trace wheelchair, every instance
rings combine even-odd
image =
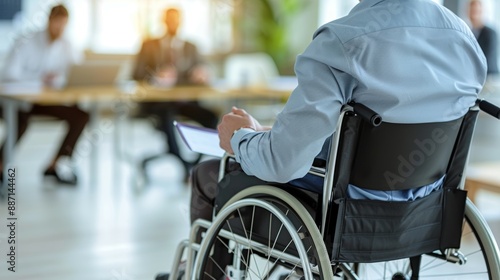
[[[500,119],[500,109],[484,100],[478,100],[463,117],[452,121],[436,123],[402,124],[383,122],[380,116],[361,104],[351,103],[342,108],[336,132],[332,137],[329,158],[325,166],[312,167],[308,173],[324,178],[323,193],[317,194],[280,184],[267,184],[255,179],[256,185],[237,188],[241,181],[235,176],[227,176],[226,166],[233,159],[226,155],[221,161],[219,184],[232,185],[220,192],[216,199],[213,221],[197,220],[192,226],[189,240],[182,241],[177,249],[170,279],[178,279],[177,268],[182,257],[187,256],[186,279],[221,279],[213,275],[220,274],[225,279],[429,279],[500,279],[500,253],[494,237],[486,222],[472,202],[468,200],[464,187],[466,165],[476,119],[480,109]],[[353,186],[379,191],[407,191],[409,186],[423,186],[434,182],[444,177],[442,186],[429,194],[404,201],[388,201],[350,198],[348,189]],[[222,252],[224,261],[217,255]],[[202,236],[201,242],[194,242]]]

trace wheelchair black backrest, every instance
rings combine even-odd
[[[348,183],[367,189],[376,190],[401,190],[413,188],[433,183],[446,174],[446,181],[456,188],[464,170],[478,110],[471,110],[461,118],[447,122],[435,123],[409,124],[382,123],[378,126],[374,126],[361,117],[352,113],[346,113],[341,129],[335,170],[334,185],[338,191],[344,189]]]
[[[385,123],[375,126],[367,119],[351,111],[344,113],[339,131],[338,147],[333,143],[331,149],[336,149],[336,161],[328,167],[334,170],[333,181],[333,197],[331,201],[331,212],[327,214],[325,241],[333,243],[332,256],[333,261],[354,262],[374,262],[409,257],[431,252],[438,249],[459,248],[466,193],[460,189],[469,149],[478,112],[478,108],[471,108],[467,114],[457,120],[435,123],[406,124]],[[385,191],[410,189],[430,184],[438,180],[445,175],[443,188],[427,197],[413,201],[397,202],[354,200],[347,197],[347,189],[349,184],[366,189]]]

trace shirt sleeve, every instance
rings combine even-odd
[[[295,69],[298,80],[298,86],[292,93],[282,112],[278,115],[275,123],[270,131],[264,132],[254,132],[250,130],[240,130],[231,138],[231,145],[235,154],[236,161],[240,163],[244,171],[263,180],[284,183],[304,176],[310,168],[315,157],[321,150],[324,142],[335,130],[342,105],[348,102],[356,85],[356,81],[350,73],[349,61],[345,56],[342,43],[331,29],[324,28],[317,31],[313,40],[304,53],[297,58]]]
[[[83,54],[72,45],[70,41],[64,40],[63,43],[63,51],[65,52],[64,57],[64,63],[61,63],[60,68],[56,72],[57,75],[53,82],[52,86],[57,89],[63,88],[67,83],[67,79],[73,65],[81,63],[83,60]]]
[[[147,73],[147,62],[146,57],[148,54],[147,47],[147,43],[145,42],[144,41],[139,52],[136,56],[136,59],[133,73],[132,78],[135,80],[143,80],[147,78],[149,78],[149,76]]]
[[[22,81],[28,78],[34,78],[32,77],[26,77],[24,73],[23,67],[25,62],[23,54],[26,52],[28,47],[26,43],[23,43],[23,39],[17,39],[14,43],[11,49],[8,57],[4,66],[4,70],[3,81],[14,82]]]

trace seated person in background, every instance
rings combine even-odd
[[[14,82],[19,83],[37,81],[43,82],[45,87],[58,89],[64,86],[69,67],[76,62],[76,57],[69,42],[62,36],[68,21],[68,10],[62,5],[57,5],[50,10],[47,29],[35,33],[28,36],[22,36],[15,43],[6,62],[3,82]],[[77,181],[76,175],[73,171],[62,174],[61,170],[56,169],[56,164],[62,156],[71,157],[77,141],[89,119],[88,114],[75,106],[44,106],[34,104],[29,112],[19,112],[18,135],[18,141],[27,128],[29,118],[34,115],[43,115],[55,117],[67,121],[69,129],[58,151],[44,172],[44,176],[54,177],[58,182],[67,184],[76,185]],[[1,169],[4,163],[0,162]]]
[[[490,27],[485,25],[484,21],[483,10],[483,5],[482,1],[478,0],[473,0],[469,2],[469,18],[471,25],[472,31],[476,38],[487,60],[488,70],[488,74],[498,74],[498,37],[496,31]]]
[[[204,85],[208,83],[209,75],[208,70],[202,62],[199,54],[195,45],[178,37],[178,31],[181,13],[178,9],[170,8],[165,11],[164,20],[167,32],[162,38],[149,40],[144,42],[138,55],[133,76],[134,80],[145,80],[154,85],[162,87],[168,87],[176,85]],[[218,118],[216,114],[193,101],[184,102],[149,102],[141,103],[141,113],[156,116],[160,119],[159,129],[165,133],[167,138],[168,152],[179,158],[183,163],[187,177],[191,168],[197,161],[189,162],[182,158],[175,135],[173,123],[175,116],[183,116],[195,121],[206,127],[215,128],[217,124]]]
[[[315,33],[312,41],[304,53],[297,58],[295,68],[298,84],[271,129],[263,127],[242,109],[235,108],[228,114],[224,115],[218,128],[221,148],[233,155],[245,173],[265,181],[287,183],[292,187],[301,187],[316,192],[322,192],[323,181],[307,174],[315,158],[327,160],[329,138],[335,131],[342,105],[353,101],[364,104],[380,114],[386,122],[407,123],[442,122],[457,119],[463,115],[473,106],[486,78],[486,60],[469,27],[453,13],[431,0],[410,1],[388,0],[362,0],[347,16],[323,25]],[[191,200],[191,222],[200,219],[212,220],[214,198],[218,192],[217,185],[219,161],[205,161],[193,169],[193,186]],[[434,189],[442,187],[439,180],[429,186],[414,186],[414,192],[427,188]],[[387,199],[385,192],[370,191],[371,198]],[[215,268],[210,279],[220,279],[224,272]],[[388,14],[390,20],[379,22],[380,14]],[[165,275],[158,275],[158,279],[164,279]],[[357,199],[363,194],[354,193]],[[225,266],[219,261],[223,271]]]

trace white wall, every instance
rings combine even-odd
[[[318,16],[318,1],[308,1],[307,5],[299,12],[287,26],[287,31],[289,35],[290,49],[292,53],[302,53],[312,40],[312,36],[314,32],[318,26],[316,21],[310,19],[316,19]]]
[[[21,0],[22,4],[22,11],[14,22],[0,21],[0,55],[9,49],[15,36],[28,36],[31,32],[42,29],[46,26],[48,16],[51,7],[61,3],[66,5],[70,14],[66,35],[78,49],[90,48],[98,52],[115,53],[136,53],[140,46],[144,35],[149,30],[153,36],[161,35],[163,31],[162,20],[162,12],[165,8],[173,5],[180,8],[184,11],[182,18],[181,35],[196,43],[202,52],[211,52],[216,48],[212,32],[213,24],[210,25],[211,5],[217,8],[225,7],[220,5],[212,5],[213,1],[209,0],[104,0]],[[232,34],[230,28],[228,34]]]
[[[348,14],[348,13],[355,5],[359,3],[359,0],[343,0],[339,1],[331,0],[319,0],[319,8],[318,27],[326,23],[344,16]]]
[[[142,0],[25,0],[22,0],[23,12],[13,21],[0,21],[0,62],[7,52],[16,36],[28,36],[32,32],[45,27],[50,7],[60,3],[67,5],[70,11],[70,19],[67,35],[78,49],[89,47],[114,49],[100,42],[95,42],[97,38],[92,36],[92,8],[91,3],[99,1],[121,3],[138,1],[142,3]],[[300,54],[310,41],[312,33],[319,26],[334,19],[345,16],[360,0],[316,0],[311,2],[290,26],[291,39],[294,50]],[[500,17],[500,2],[493,0],[484,0],[487,21],[495,27],[500,29],[500,21],[494,21],[493,19]],[[140,44],[141,38],[128,34],[129,39],[125,42],[121,52],[135,52]],[[185,32],[190,39],[197,40],[192,34],[201,33],[206,34],[211,32],[206,27],[185,24]],[[160,10],[170,3],[181,3],[188,2],[177,0],[167,0],[163,1],[151,1],[151,10]],[[468,0],[458,0],[460,8],[459,13],[465,20]],[[135,32],[131,31],[137,23],[122,27],[116,36]],[[197,43],[202,46],[201,49],[209,50],[214,48],[207,39],[202,38]],[[159,28],[159,22],[158,15],[146,15],[151,17],[150,22],[155,28]],[[202,2],[211,0],[189,0],[189,4],[198,4]],[[206,11],[202,9],[193,15],[198,18],[201,13],[207,15]],[[226,6],[218,4],[213,7],[220,10]],[[186,24],[191,21],[189,15],[185,15]],[[184,5],[177,5],[183,8],[192,8]],[[138,19],[131,18],[131,23]],[[444,0],[433,0],[440,3]],[[201,28],[203,32],[197,32]]]

